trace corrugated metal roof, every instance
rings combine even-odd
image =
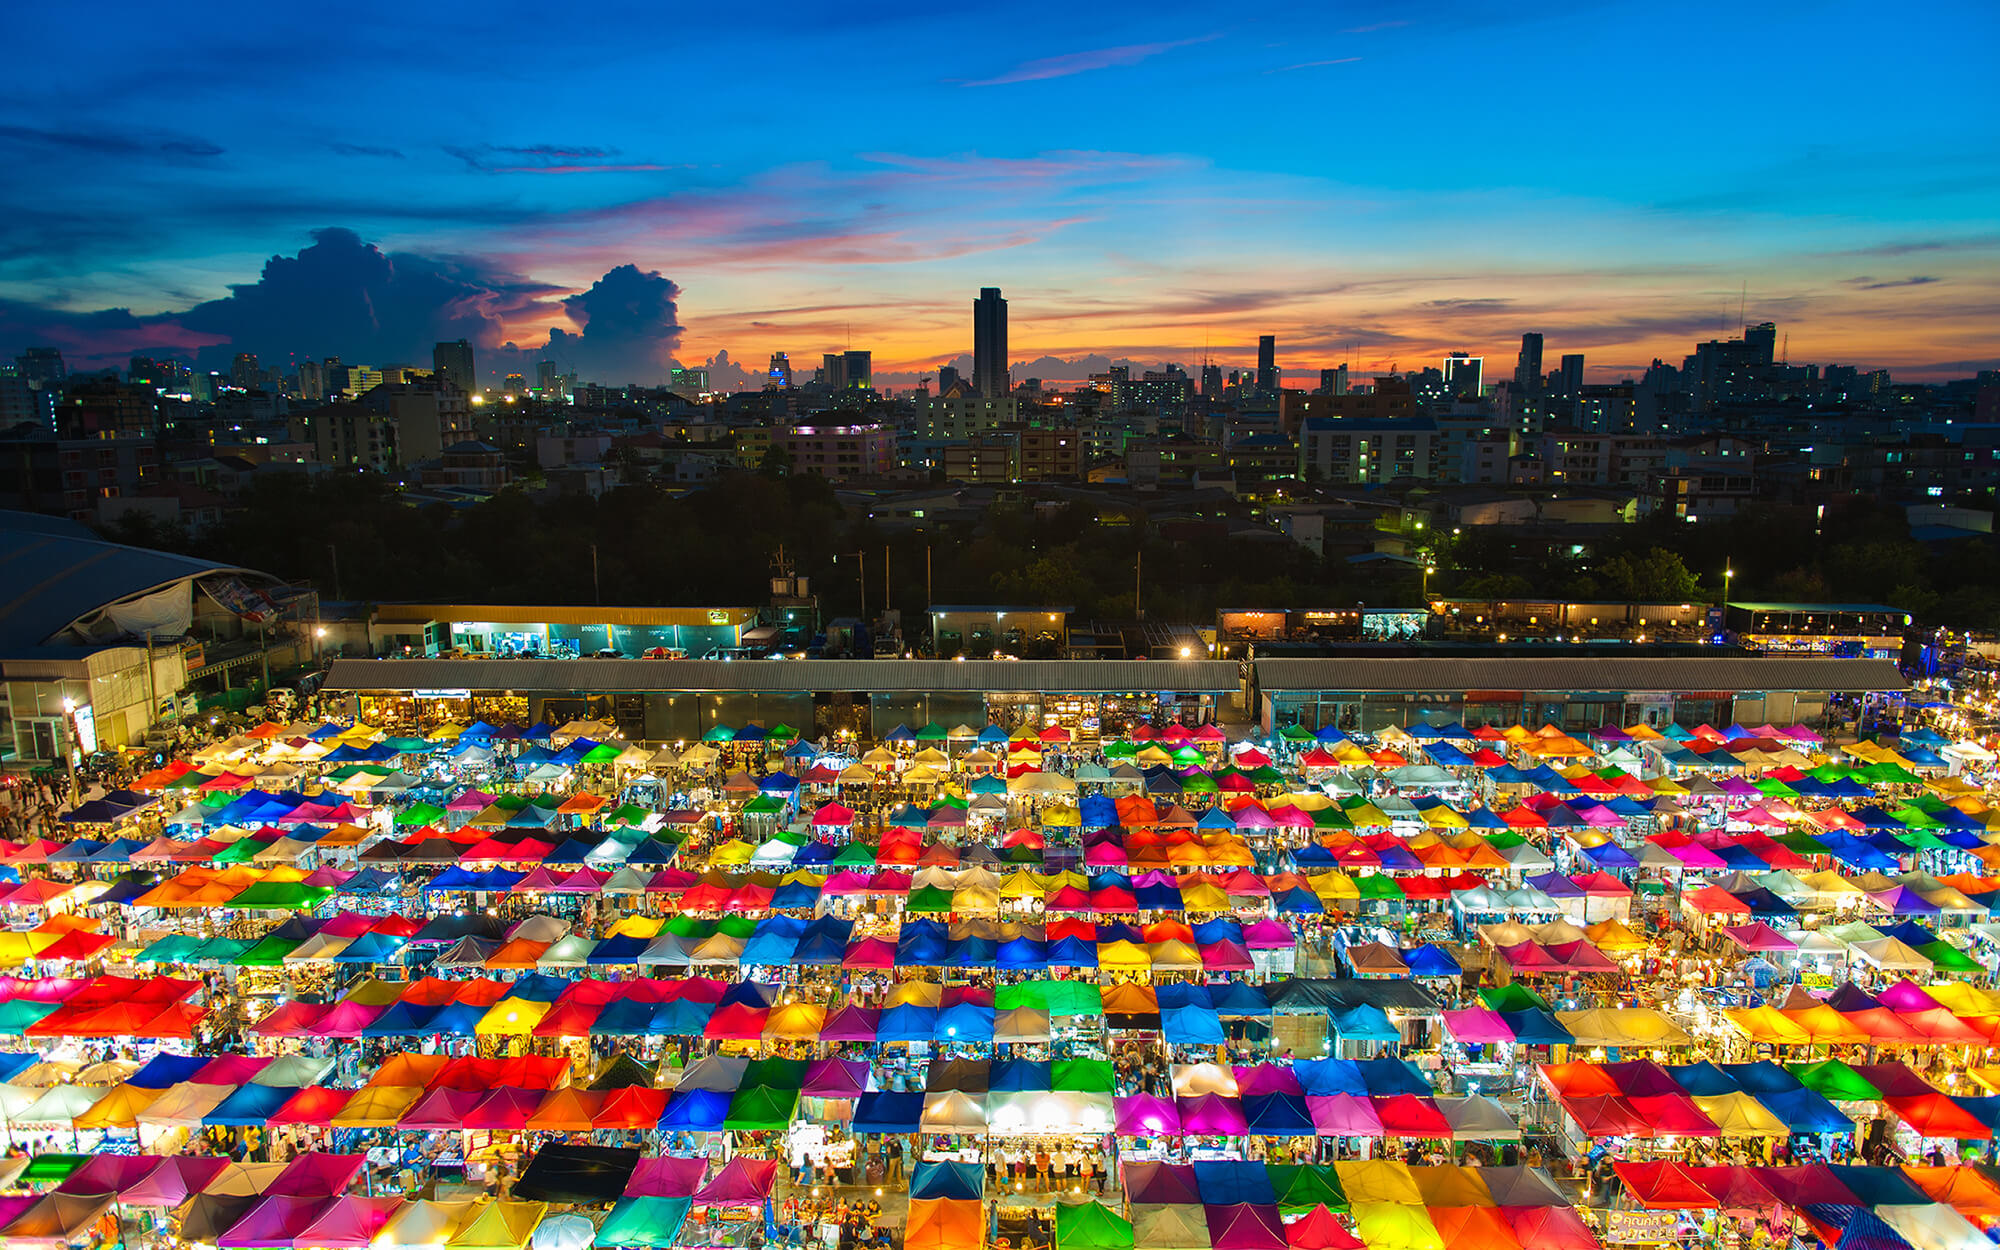
[[[1448,692],[1474,690],[1565,691],[1702,691],[1713,690],[1854,692],[1905,689],[1908,684],[1892,661],[1882,660],[1737,656],[1706,658],[1493,657],[1274,659],[1256,660],[1257,679],[1263,691]]]
[[[1029,660],[1025,661],[854,660],[744,661],[609,659],[544,660],[336,660],[322,688],[332,691],[449,689],[560,691],[974,691],[1107,693],[1176,691],[1209,692],[1235,690],[1239,683],[1237,665],[1224,661]]]
[[[185,556],[104,542],[78,526],[50,523],[51,518],[13,512],[0,512],[0,578],[9,588],[4,602],[0,602],[0,652],[15,653],[43,645],[76,621],[120,600],[165,587],[181,579],[220,572],[248,572],[239,568]]]

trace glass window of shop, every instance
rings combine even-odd
[[[1504,729],[1523,722],[1523,701],[1520,693],[1486,692],[1468,692],[1463,708],[1462,724],[1471,729],[1489,726]]]
[[[657,742],[693,742],[703,735],[701,695],[686,693],[650,692],[644,696],[644,738]]]
[[[611,627],[609,647],[630,658],[640,657],[655,649],[684,652],[687,657],[698,658],[735,646],[737,642],[736,631],[730,626],[674,626],[639,627],[619,626]]]
[[[949,728],[962,724],[978,729],[987,723],[987,696],[979,692],[948,692],[931,693],[913,692],[878,693],[869,696],[870,712],[869,721],[872,735],[879,739],[901,724],[913,731],[933,722]]]
[[[1734,700],[1729,697],[1706,695],[1677,697],[1674,706],[1673,722],[1689,730],[1706,723],[1720,729],[1726,727],[1733,719],[1732,711]]]
[[[1040,694],[1024,692],[996,692],[985,697],[986,713],[979,722],[968,722],[979,728],[988,723],[996,724],[1010,732],[1025,727],[1037,730],[1043,727],[1043,700]]]

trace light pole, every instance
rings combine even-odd
[[[69,802],[72,807],[77,803],[80,794],[76,766],[76,752],[80,745],[78,727],[75,716],[77,705],[73,697],[65,696],[63,701],[65,732],[62,749],[68,780]]]

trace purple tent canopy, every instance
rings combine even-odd
[[[1244,926],[1244,945],[1252,950],[1265,949],[1291,949],[1296,945],[1297,937],[1293,930],[1283,922],[1270,917],[1262,917]]]
[[[1134,1204],[1199,1204],[1201,1200],[1192,1165],[1155,1162],[1126,1162],[1122,1168],[1128,1201]]]
[[[300,1246],[366,1250],[389,1220],[403,1205],[405,1200],[400,1197],[343,1196],[334,1199],[309,1226],[293,1239],[293,1244]]]
[[[58,1192],[84,1194],[112,1193],[121,1194],[144,1180],[167,1161],[160,1155],[97,1155],[88,1160],[57,1187]]]
[[[170,1208],[179,1206],[191,1196],[201,1193],[212,1180],[229,1165],[229,1159],[218,1157],[170,1156],[142,1180],[120,1193],[119,1200],[124,1205],[153,1208]]]
[[[1287,1250],[1288,1244],[1276,1207],[1271,1205],[1242,1203],[1224,1206],[1210,1205],[1205,1210],[1213,1250]]]
[[[349,1188],[359,1174],[366,1158],[362,1155],[336,1154],[321,1152],[309,1152],[295,1157],[264,1191],[269,1195],[300,1197],[326,1197],[341,1194]]]
[[[693,1196],[697,1204],[738,1205],[762,1203],[769,1198],[775,1185],[777,1160],[754,1160],[739,1156],[730,1161],[705,1185]]]
[[[1906,1013],[1936,1009],[1941,1005],[1929,994],[1909,980],[1905,979],[1898,982],[1881,993],[1877,998],[1881,1005],[1901,1013]]]
[[[825,1020],[819,1035],[821,1041],[857,1041],[872,1042],[876,1039],[881,1009],[860,1007],[850,1004],[839,1009]]]
[[[462,1090],[447,1088],[433,1089],[398,1120],[398,1128],[431,1131],[456,1131],[462,1128],[466,1116],[488,1093],[483,1089]]]

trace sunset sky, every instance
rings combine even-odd
[[[1347,360],[1362,372],[1430,364],[1453,348],[1487,355],[1489,378],[1508,370],[1523,330],[1545,333],[1548,357],[1584,351],[1594,379],[1625,376],[1748,322],[1778,321],[1793,361],[1850,363],[1932,380],[2000,366],[2000,81],[1989,65],[2000,18],[1994,4],[1300,4],[408,5],[159,7],[85,2],[14,11],[9,82],[0,92],[0,355],[53,342],[75,367],[119,363],[134,352],[342,355],[349,363],[427,362],[433,338],[475,336],[489,371],[552,353],[602,382],[655,381],[669,356],[697,364],[721,352],[756,370],[778,349],[803,368],[842,346],[873,349],[878,377],[898,386],[971,350],[970,303],[982,285],[1005,288],[1017,376],[1080,376],[1092,358],[1249,365],[1258,333],[1275,333],[1292,378]]]

